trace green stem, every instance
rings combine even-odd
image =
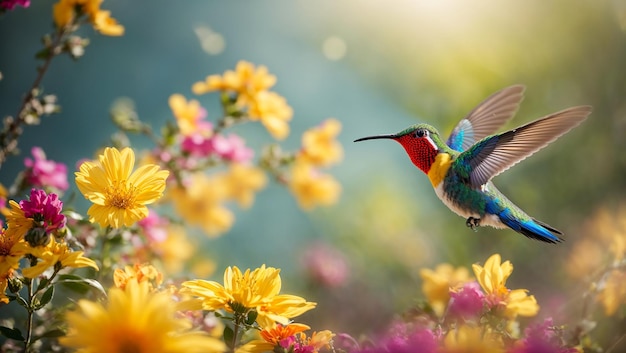
[[[38,70],[38,74],[28,92],[22,101],[21,105],[14,119],[11,120],[9,124],[5,126],[2,132],[0,132],[0,169],[6,159],[8,154],[14,150],[17,146],[17,141],[22,132],[21,126],[25,121],[26,116],[25,111],[27,105],[35,96],[35,92],[39,87],[44,76],[48,69],[53,58],[62,52],[58,49],[62,39],[66,33],[66,29],[62,28],[55,32],[55,37],[49,48],[50,48],[49,52],[42,66]]]

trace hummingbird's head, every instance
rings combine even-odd
[[[385,135],[379,135],[360,138],[353,142],[374,139],[391,139],[396,141],[401,144],[410,158],[414,165],[427,174],[435,160],[435,159],[441,148],[442,143],[437,130],[431,126],[426,124],[415,124],[395,134]]]

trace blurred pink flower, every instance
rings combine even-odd
[[[476,281],[466,283],[459,291],[450,290],[450,300],[448,305],[447,314],[452,318],[469,320],[468,319],[479,318],[483,310],[485,296],[480,286]]]
[[[546,318],[543,323],[534,325],[529,327],[525,330],[525,339],[518,341],[517,345],[509,353],[573,353],[580,352],[575,348],[569,348],[564,346],[561,338],[555,329],[551,318]]]
[[[34,159],[29,158],[25,158],[24,163],[26,167],[25,176],[25,180],[34,187],[51,187],[60,191],[64,191],[68,189],[67,168],[65,164],[47,160],[44,151],[39,147],[33,147],[31,150]]]
[[[167,219],[159,216],[154,210],[149,210],[149,213],[147,217],[139,221],[138,220],[138,225],[142,228],[147,238],[150,243],[155,242],[164,242],[167,238],[167,233],[166,226],[170,223]]]
[[[328,287],[332,287],[339,286],[347,280],[349,273],[347,261],[344,254],[334,247],[324,243],[317,243],[309,246],[306,250],[302,258],[303,265],[309,275],[315,282]]]
[[[23,7],[26,8],[30,6],[30,0],[0,0],[0,9],[12,10],[18,5]]]
[[[417,352],[424,353],[435,353],[439,351],[437,338],[433,332],[427,328],[415,327],[413,325],[401,322],[394,323],[384,336],[372,341],[373,343],[369,345],[357,348],[345,347],[349,353],[413,353]]]
[[[196,133],[185,137],[181,145],[182,150],[189,153],[194,156],[203,157],[207,157],[213,155],[226,160],[239,163],[247,163],[252,159],[254,154],[253,150],[245,146],[245,140],[238,136],[233,134],[226,136],[218,134],[209,137],[200,133]]]

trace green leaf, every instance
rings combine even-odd
[[[48,285],[49,281],[49,279],[45,277],[40,280],[38,285],[36,289],[36,291],[38,291],[44,288]]]
[[[30,307],[28,303],[27,303],[25,299],[18,295],[17,295],[15,299],[18,303],[19,304],[28,310],[30,309]]]
[[[33,309],[38,310],[42,308],[47,304],[48,304],[53,297],[54,293],[54,286],[50,286],[43,294],[40,299],[38,305]]]
[[[98,281],[92,279],[84,278],[74,275],[60,275],[57,283],[61,284],[66,287],[70,289],[80,293],[84,293],[91,289],[95,289],[99,292],[106,297],[106,291]]]
[[[254,310],[251,310],[247,315],[247,317],[245,323],[248,325],[252,325],[256,321],[258,314],[258,312]]]
[[[6,326],[0,326],[0,334],[10,339],[12,339],[18,341],[25,341],[25,339],[19,329],[4,327]]]
[[[225,326],[223,334],[224,340],[224,341],[228,347],[233,348],[233,343],[234,332],[232,328],[228,326]]]

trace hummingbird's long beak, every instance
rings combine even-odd
[[[355,140],[352,142],[357,142],[366,140],[379,139],[394,139],[398,137],[394,134],[390,134],[388,135],[380,135],[364,137]]]

